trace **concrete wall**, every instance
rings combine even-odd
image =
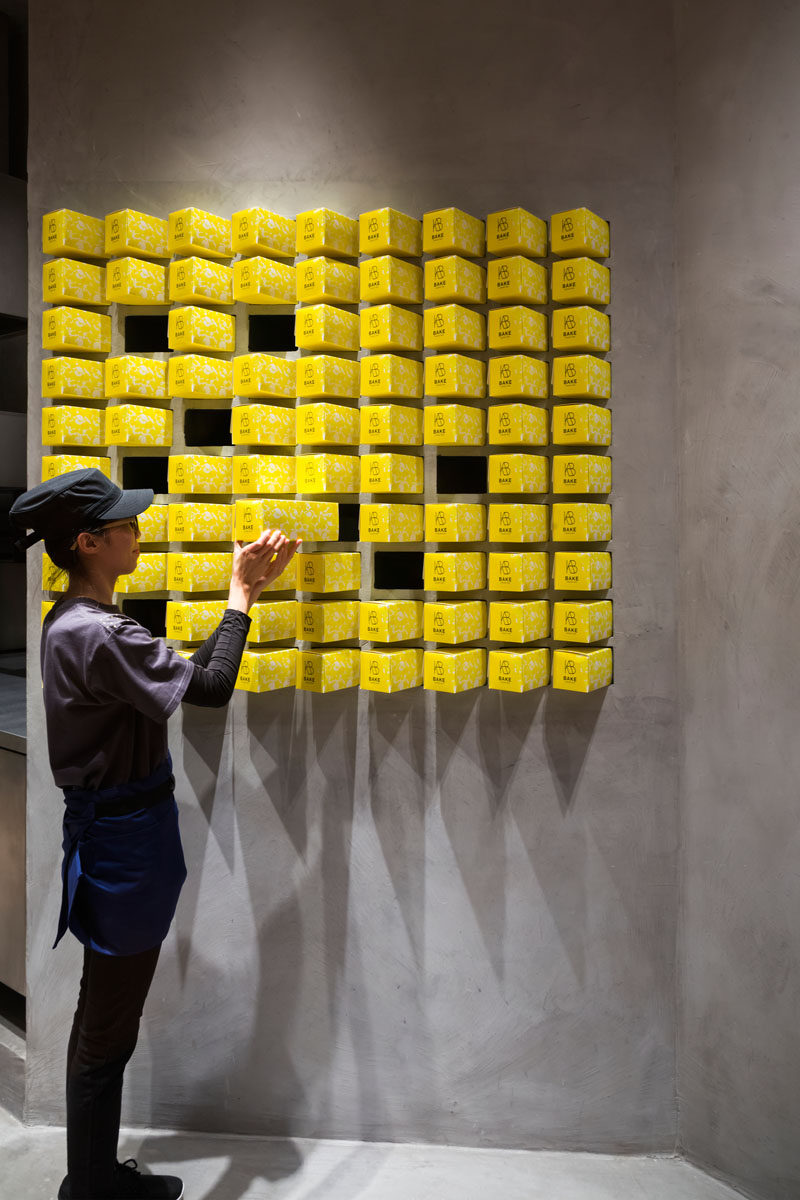
[[[141,1044],[130,1070],[125,1119],[210,1129],[604,1150],[670,1150],[675,1144],[676,713],[672,63],[670,6],[606,0],[569,9],[512,0],[499,11],[482,3],[314,5],[197,2],[191,12],[146,0],[120,13],[103,3],[31,5],[30,185],[32,322],[40,320],[38,217],[63,203],[100,214],[126,204],[163,214],[191,202],[223,213],[257,202],[290,214],[323,203],[353,214],[387,202],[413,213],[450,203],[479,214],[518,203],[544,214],[585,202],[612,219],[614,298],[616,683],[608,693],[586,699],[560,694],[521,698],[484,691],[438,700],[431,694],[237,697],[222,714],[188,708],[173,719],[171,737],[190,877],[146,1009]],[[39,689],[29,692],[29,956],[28,1119],[59,1122],[65,1042],[78,982],[79,948],[73,941],[50,952],[58,906],[60,796],[48,772]],[[38,661],[38,553],[30,560],[30,669],[35,681]],[[121,39],[142,68],[109,69]],[[31,412],[39,409],[36,346],[31,349]],[[31,421],[30,478],[39,466],[37,421]]]
[[[796,65],[800,12],[795,4],[712,3],[679,5],[679,137],[678,212],[680,296],[681,564],[680,568],[683,840],[684,844],[682,962],[684,1000],[681,1017],[679,1089],[682,1141],[690,1156],[728,1172],[757,1194],[788,1200],[800,1194],[798,994],[800,990],[798,775],[796,631],[800,615],[799,469],[800,315],[800,94]]]

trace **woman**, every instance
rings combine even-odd
[[[84,946],[83,976],[67,1053],[67,1173],[58,1200],[88,1200],[141,1197],[180,1200],[184,1185],[175,1177],[140,1174],[133,1159],[119,1165],[116,1158],[124,1069],[135,1048],[142,1009],[186,874],[167,738],[167,720],[180,702],[219,707],[230,700],[251,620],[247,613],[263,588],[283,572],[300,543],[269,529],[251,544],[235,543],[228,604],[218,628],[187,660],[112,604],[117,577],[134,571],[139,554],[137,517],[153,503],[152,489],[120,490],[95,468],[72,471],[32,488],[16,500],[10,515],[22,548],[41,540],[56,566],[68,572],[68,587],[43,620],[41,662],[49,754],[55,782],[64,792],[62,903],[55,945],[68,927]]]

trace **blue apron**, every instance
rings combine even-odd
[[[66,804],[63,827],[62,902],[55,948],[68,927],[82,944],[108,955],[131,955],[159,945],[168,932],[187,873],[180,836],[170,752],[149,777],[104,789],[63,788]],[[103,805],[114,804],[133,807],[141,795],[143,806],[119,815],[103,814]],[[163,797],[148,805],[148,793],[163,792]]]

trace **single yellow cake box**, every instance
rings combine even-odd
[[[529,592],[545,590],[549,585],[549,556],[546,552],[524,551],[489,552],[488,559],[488,585],[490,590],[495,591]]]
[[[325,593],[357,590],[360,586],[361,568],[361,555],[357,552],[325,552],[321,553],[302,553],[297,555],[297,586],[299,590],[314,593]]]
[[[230,587],[233,552],[220,551],[212,552],[207,551],[193,552],[167,552],[167,589],[192,592],[223,591]]]
[[[359,269],[354,265],[322,255],[301,262],[297,271],[297,300],[302,303],[327,303],[337,305],[356,305],[359,301]]]
[[[505,304],[546,305],[548,300],[548,279],[546,267],[519,256],[511,256],[490,261],[487,272],[487,293],[489,301]]]
[[[456,644],[485,637],[487,629],[486,604],[478,600],[461,600],[453,602],[424,602],[424,640],[429,641]]]
[[[167,388],[167,363],[161,360],[132,355],[125,355],[119,357],[107,358],[103,364],[104,372],[105,396],[110,399],[121,400],[166,399],[168,395]]]
[[[522,693],[547,686],[550,680],[551,665],[549,649],[544,647],[525,650],[501,649],[488,650],[488,685],[491,689]]]
[[[371,351],[393,351],[420,352],[423,347],[423,319],[419,314],[393,304],[383,304],[362,309],[360,315],[360,335],[362,347]]]
[[[232,460],[231,456],[194,454],[179,454],[168,456],[168,488],[170,493],[191,494],[195,493],[230,494],[232,490]]]
[[[549,536],[549,521],[550,505],[522,503],[489,504],[489,540],[501,542],[541,543],[547,541]]]
[[[170,396],[189,399],[202,398],[228,399],[233,397],[233,362],[198,354],[186,354],[173,357],[168,361],[168,392]]]
[[[552,440],[554,445],[610,446],[612,438],[611,410],[603,407],[587,403],[582,404],[556,405],[552,411]]]
[[[259,601],[250,607],[251,625],[246,638],[248,643],[259,643],[294,639],[296,634],[298,603],[295,599]]]
[[[42,557],[42,590],[61,593],[67,590],[69,580],[67,572],[57,568],[47,553],[43,550]]]
[[[149,259],[166,259],[170,257],[168,242],[168,222],[163,219],[128,208],[111,213],[106,215],[104,225],[105,254],[109,257],[133,256]]]
[[[550,219],[550,240],[552,254],[564,257],[586,256],[596,258],[607,258],[610,251],[610,231],[608,222],[586,208],[584,207],[555,214]]]
[[[486,394],[486,365],[482,360],[470,358],[460,354],[437,354],[428,356],[424,362],[425,393],[435,398],[472,399],[484,398]]]
[[[294,494],[296,490],[296,481],[295,456],[287,454],[279,455],[261,453],[250,455],[235,455],[232,459],[232,492],[237,493],[278,494]]]
[[[294,305],[298,297],[297,279],[294,264],[286,263],[262,256],[255,256],[237,261],[233,267],[233,298],[235,302],[242,302],[252,305]]]
[[[260,403],[234,406],[231,413],[232,444],[239,445],[295,446],[296,442],[296,417],[294,408]]]
[[[110,352],[111,344],[111,319],[108,315],[61,305],[43,312],[42,325],[43,348],[58,352],[81,352],[106,354]]]
[[[586,305],[555,310],[552,319],[552,345],[554,350],[574,352],[606,353],[610,348],[610,319],[606,314]]]
[[[361,393],[368,398],[383,399],[421,399],[423,394],[423,365],[419,361],[392,354],[371,354],[362,358],[360,362],[361,382]]]
[[[360,299],[371,304],[392,303],[417,305],[423,302],[423,273],[419,266],[390,255],[384,255],[379,257],[366,260],[360,264]]]
[[[115,591],[122,594],[137,593],[162,592],[167,590],[166,571],[166,563],[167,555],[164,551],[140,553],[135,570],[131,574],[119,575],[115,587]]]
[[[586,693],[611,685],[613,677],[613,653],[611,648],[605,647],[591,650],[565,649],[557,649],[553,651],[553,687],[557,689]]]
[[[422,456],[387,452],[385,453],[369,453],[361,456],[360,491],[367,493],[395,492],[400,493],[421,493],[424,488],[424,462]]]
[[[102,259],[106,257],[105,246],[105,223],[103,219],[95,217],[65,208],[46,213],[42,219],[42,247],[43,253],[55,256]]]
[[[138,520],[141,543],[167,542],[169,538],[168,531],[169,504],[159,504],[153,503],[142,513],[138,515]]]
[[[286,217],[261,207],[252,207],[232,213],[233,251],[244,256],[262,255],[268,257],[284,259],[293,259],[295,255],[296,223],[293,218]]]
[[[221,622],[228,601],[205,599],[197,601],[179,600],[181,601],[168,600],[166,606],[166,636],[171,639],[189,642],[198,642],[205,641]]]
[[[424,506],[420,504],[388,503],[367,504],[361,503],[359,510],[359,540],[366,542],[419,542],[423,540],[424,520]]]
[[[546,399],[549,395],[549,371],[547,362],[522,354],[517,354],[489,360],[489,396],[495,398]]]
[[[361,603],[359,613],[359,638],[364,641],[394,642],[421,638],[423,633],[423,602],[414,600],[396,600],[365,601]]]
[[[486,536],[486,506],[480,503],[447,503],[425,504],[425,541],[483,541]]]
[[[339,353],[356,352],[359,348],[359,319],[357,314],[325,304],[318,304],[297,310],[295,317],[295,339],[298,347],[311,351],[331,351]]]
[[[469,406],[457,404],[428,405],[424,411],[424,436],[426,444],[445,445],[484,445],[486,438],[486,415],[484,410]]]
[[[340,405],[324,401],[300,405],[296,409],[296,440],[298,444],[311,445],[331,444],[344,445],[359,445],[360,423],[359,411],[357,407]]]
[[[168,344],[171,350],[178,352],[232,352],[235,347],[235,318],[232,314],[218,312],[212,309],[195,306],[173,308],[168,315]]]
[[[296,687],[300,690],[325,693],[358,686],[360,678],[360,650],[348,648],[317,650],[299,650],[297,657]]]
[[[233,256],[232,239],[232,229],[230,220],[197,208],[190,207],[168,214],[168,247],[170,256],[186,256],[197,255],[203,257],[229,259]]]
[[[229,542],[233,540],[233,506],[228,504],[195,502],[181,503],[168,504],[168,521],[167,532],[169,541],[186,541]]]
[[[105,395],[103,363],[66,356],[42,359],[41,384],[43,397],[47,399],[102,399]]]
[[[105,441],[107,445],[128,446],[171,446],[173,435],[173,414],[171,409],[125,403],[120,405],[111,405],[105,409]]]
[[[601,455],[575,453],[568,455],[554,455],[552,462],[552,489],[555,494],[606,494],[611,491],[612,481],[612,461],[610,457]]]
[[[318,208],[298,213],[296,220],[296,253],[310,256],[322,254],[335,257],[357,258],[359,253],[359,221],[327,208]]]
[[[326,355],[314,355],[296,360],[296,394],[299,399],[348,399],[357,400],[359,396],[360,368],[357,361]]]
[[[430,308],[424,311],[424,347],[442,351],[483,351],[486,346],[486,322],[482,314],[458,304],[449,304]]]
[[[360,679],[360,689],[386,693],[390,693],[420,686],[423,680],[423,650],[416,647],[390,650],[362,650],[360,657],[361,668]]]
[[[423,658],[423,680],[425,689],[454,694],[486,684],[487,650],[477,647],[470,648],[425,650]]]
[[[574,399],[609,399],[611,395],[611,364],[607,361],[591,355],[576,355],[578,356],[558,357],[553,360],[552,373],[552,389],[554,397]]]
[[[389,254],[405,257],[419,257],[422,252],[422,222],[397,210],[388,207],[359,214],[359,248],[362,255],[380,255]]]
[[[104,267],[68,258],[59,258],[45,263],[43,267],[43,302],[56,305],[67,304],[77,304],[91,306],[103,306],[107,304],[105,285],[106,281],[106,271]]]
[[[462,304],[484,304],[487,298],[486,283],[486,270],[470,260],[457,255],[450,255],[426,261],[424,268],[424,299],[439,304],[457,303]]]
[[[611,554],[603,551],[580,551],[572,549],[568,551],[556,551],[554,555],[553,573],[555,589],[561,591],[594,591],[605,590],[611,587],[612,571]]]
[[[550,603],[546,600],[531,600],[525,601],[500,600],[489,602],[489,636],[491,640],[524,643],[544,639],[550,635]]]
[[[589,304],[607,305],[610,300],[610,272],[608,268],[590,258],[565,259],[553,262],[551,270],[551,289],[552,299],[555,303],[574,305]]]
[[[504,453],[488,455],[488,492],[493,493],[544,493],[548,491],[549,483],[549,461],[546,456],[523,453]]]
[[[547,321],[545,315],[527,307],[516,305],[490,310],[488,317],[488,340],[490,349],[502,351],[547,351]]]
[[[271,398],[294,399],[296,394],[296,361],[261,352],[254,352],[233,357],[233,386],[235,395],[247,398]]]
[[[505,444],[545,446],[548,444],[548,415],[546,409],[523,403],[509,403],[501,405],[491,405],[488,410],[488,443],[493,444]]]
[[[428,212],[423,215],[423,253],[433,255],[454,254],[474,258],[482,257],[485,252],[485,225],[483,221],[466,213],[458,208],[452,207]]]
[[[106,303],[116,303],[128,305],[156,305],[168,303],[167,296],[167,273],[165,265],[133,257],[113,259],[106,267]]]
[[[552,511],[553,540],[585,542],[608,541],[612,535],[612,505],[593,503],[572,503],[553,503]]]
[[[613,635],[613,603],[608,600],[595,601],[556,601],[553,606],[553,637],[558,640],[588,644],[607,639]]]
[[[184,304],[206,304],[231,305],[233,301],[233,269],[224,263],[195,256],[176,260],[170,264],[168,274],[169,301]]]
[[[360,443],[366,445],[400,444],[410,446],[421,445],[423,441],[423,414],[420,409],[394,404],[366,405],[360,408]]]
[[[325,642],[349,640],[358,637],[359,619],[359,602],[355,600],[339,600],[337,601],[303,601],[298,604],[296,628],[296,636],[298,640],[317,642]]]
[[[494,255],[524,255],[536,258],[547,256],[547,226],[545,221],[520,207],[489,213],[486,222],[487,244],[488,253]]]
[[[358,455],[322,452],[318,454],[306,454],[296,457],[297,471],[297,493],[313,494],[322,493],[352,493],[360,491],[360,463]]]
[[[300,501],[280,498],[266,499],[235,500],[234,535],[237,540],[242,539],[248,542],[254,540],[266,529],[279,529],[290,539],[300,538],[304,541],[333,541],[339,538],[339,511],[337,503],[320,501]]]
[[[90,468],[96,468],[102,471],[107,478],[111,479],[111,470],[110,459],[105,456],[77,455],[72,454],[53,454],[42,457],[42,482],[72,471]]]
[[[287,647],[252,650],[245,650],[242,656],[235,686],[237,690],[259,694],[295,686],[297,667],[297,647]]]
[[[487,575],[486,555],[482,552],[468,552],[464,551],[450,552],[433,551],[424,553],[423,568],[423,579],[425,591],[452,591],[459,592],[480,590],[486,587]]]
[[[46,445],[92,446],[97,447],[105,445],[105,433],[104,410],[94,408],[68,405],[47,406],[42,409],[42,442]]]

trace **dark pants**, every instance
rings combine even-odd
[[[152,949],[134,955],[110,956],[85,947],[79,998],[68,1046],[66,1090],[67,1122],[67,1153],[71,1200],[104,1200],[115,1195],[114,1183],[124,1070],[136,1046],[142,1009],[152,980],[161,948],[160,944]]]

